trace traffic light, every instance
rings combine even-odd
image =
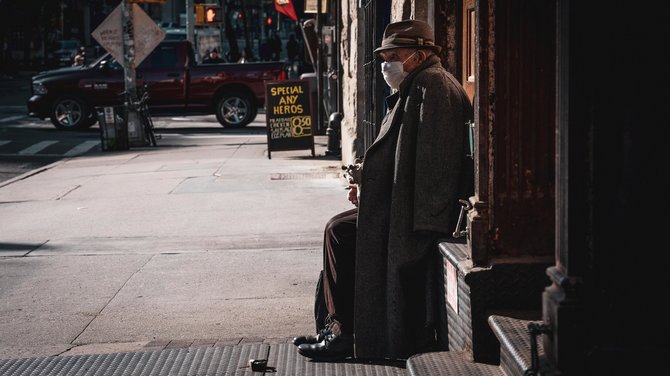
[[[223,16],[221,6],[217,4],[195,4],[195,13],[196,19],[195,26],[215,26],[221,24],[223,21]]]
[[[198,26],[203,26],[205,25],[204,4],[195,4],[195,14],[196,18],[195,25]]]
[[[205,23],[208,25],[216,25],[221,24],[223,19],[222,12],[220,5],[214,4],[205,4]]]

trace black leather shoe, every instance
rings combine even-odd
[[[313,344],[304,343],[298,346],[298,352],[302,355],[316,361],[332,361],[341,360],[353,356],[353,339],[351,335],[344,334],[339,336],[329,334],[320,342]]]
[[[331,334],[330,328],[325,328],[315,335],[299,336],[293,338],[292,343],[296,346],[303,344],[315,344],[320,342],[324,340],[327,335]]]

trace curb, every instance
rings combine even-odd
[[[55,167],[62,163],[64,163],[71,158],[65,158],[67,159],[62,159],[52,163],[29,171],[5,181],[0,182],[0,188],[4,187],[18,181],[23,180],[29,177],[45,171]]]

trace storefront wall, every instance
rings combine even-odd
[[[342,0],[341,5],[341,27],[340,51],[342,70],[342,112],[344,116],[341,129],[342,161],[343,165],[347,165],[353,162],[356,157],[362,155],[368,145],[363,141],[363,121],[366,113],[365,98],[365,85],[369,85],[365,78],[364,71],[365,58],[364,43],[366,33],[370,33],[369,27],[366,23],[360,0]],[[390,7],[390,22],[406,19],[418,19],[423,20],[435,27],[435,9],[434,0],[376,0],[385,2],[384,6]]]

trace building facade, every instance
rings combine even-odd
[[[662,244],[662,225],[657,221],[645,222],[644,208],[633,203],[659,185],[668,189],[668,178],[654,175],[652,165],[663,148],[656,137],[646,137],[651,128],[665,133],[661,83],[662,50],[667,49],[667,15],[638,7],[567,0],[542,1],[520,0],[343,0],[334,3],[338,11],[342,132],[342,163],[347,166],[373,141],[384,110],[385,85],[371,51],[379,45],[385,24],[402,19],[422,19],[434,26],[444,66],[458,78],[474,102],[475,195],[469,198],[470,208],[467,215],[467,242],[445,241],[435,248],[443,256],[445,293],[444,320],[449,352],[459,352],[464,363],[501,364],[505,346],[513,347],[531,361],[518,374],[626,374],[629,370],[659,370],[670,349],[665,342],[670,326],[658,310],[659,293],[642,299],[642,291],[667,287],[662,277],[668,256],[655,251],[653,244]],[[502,344],[490,319],[522,323],[522,342]],[[642,322],[653,323],[653,330],[642,327]],[[531,332],[525,326],[529,320],[535,324]]]

